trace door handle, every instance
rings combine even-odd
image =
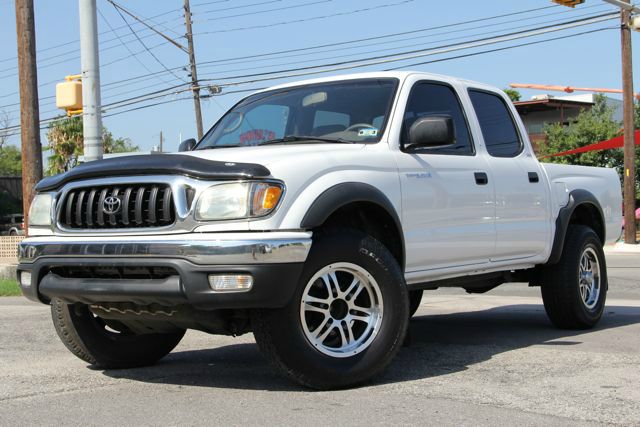
[[[528,172],[528,178],[530,183],[538,183],[539,181],[539,177],[537,173],[535,172]]]
[[[486,173],[482,172],[475,172],[474,175],[476,183],[476,184],[480,185],[484,185],[488,184],[488,177]]]

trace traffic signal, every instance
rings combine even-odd
[[[554,2],[560,5],[566,6],[574,8],[576,5],[584,3],[585,0],[551,0]]]
[[[68,116],[71,116],[81,114],[83,105],[82,98],[82,83],[79,75],[65,76],[65,82],[59,83],[56,86],[56,107],[65,110]]]

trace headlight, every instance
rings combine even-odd
[[[45,193],[43,194],[37,194],[34,198],[30,206],[28,222],[30,226],[51,226],[51,216],[52,198],[51,194]]]
[[[226,220],[259,217],[267,215],[277,207],[283,192],[282,184],[261,182],[243,182],[215,185],[205,190],[199,198],[196,208],[196,220]]]

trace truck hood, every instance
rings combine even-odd
[[[207,150],[197,150],[184,154],[214,161],[229,163],[247,163],[263,165],[271,171],[273,176],[277,178],[276,174],[284,167],[291,166],[300,162],[314,164],[332,164],[341,163],[348,159],[357,159],[357,155],[364,149],[365,144],[314,144],[292,144],[238,147]],[[311,169],[308,173],[314,173]]]
[[[297,168],[303,165],[310,174],[314,174],[319,164],[332,165],[351,163],[358,158],[355,154],[361,151],[365,145],[359,144],[293,144],[285,145],[223,148],[211,150],[200,150],[185,153],[123,156],[83,164],[65,173],[45,178],[36,185],[36,191],[49,191],[57,189],[71,181],[117,176],[140,175],[185,175],[208,180],[218,180],[264,178],[271,177],[284,179],[288,168]]]

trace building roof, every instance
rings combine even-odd
[[[555,110],[559,108],[571,108],[575,109],[586,108],[595,104],[593,102],[577,101],[551,97],[549,98],[534,100],[513,102],[519,113],[527,113],[539,111]]]

